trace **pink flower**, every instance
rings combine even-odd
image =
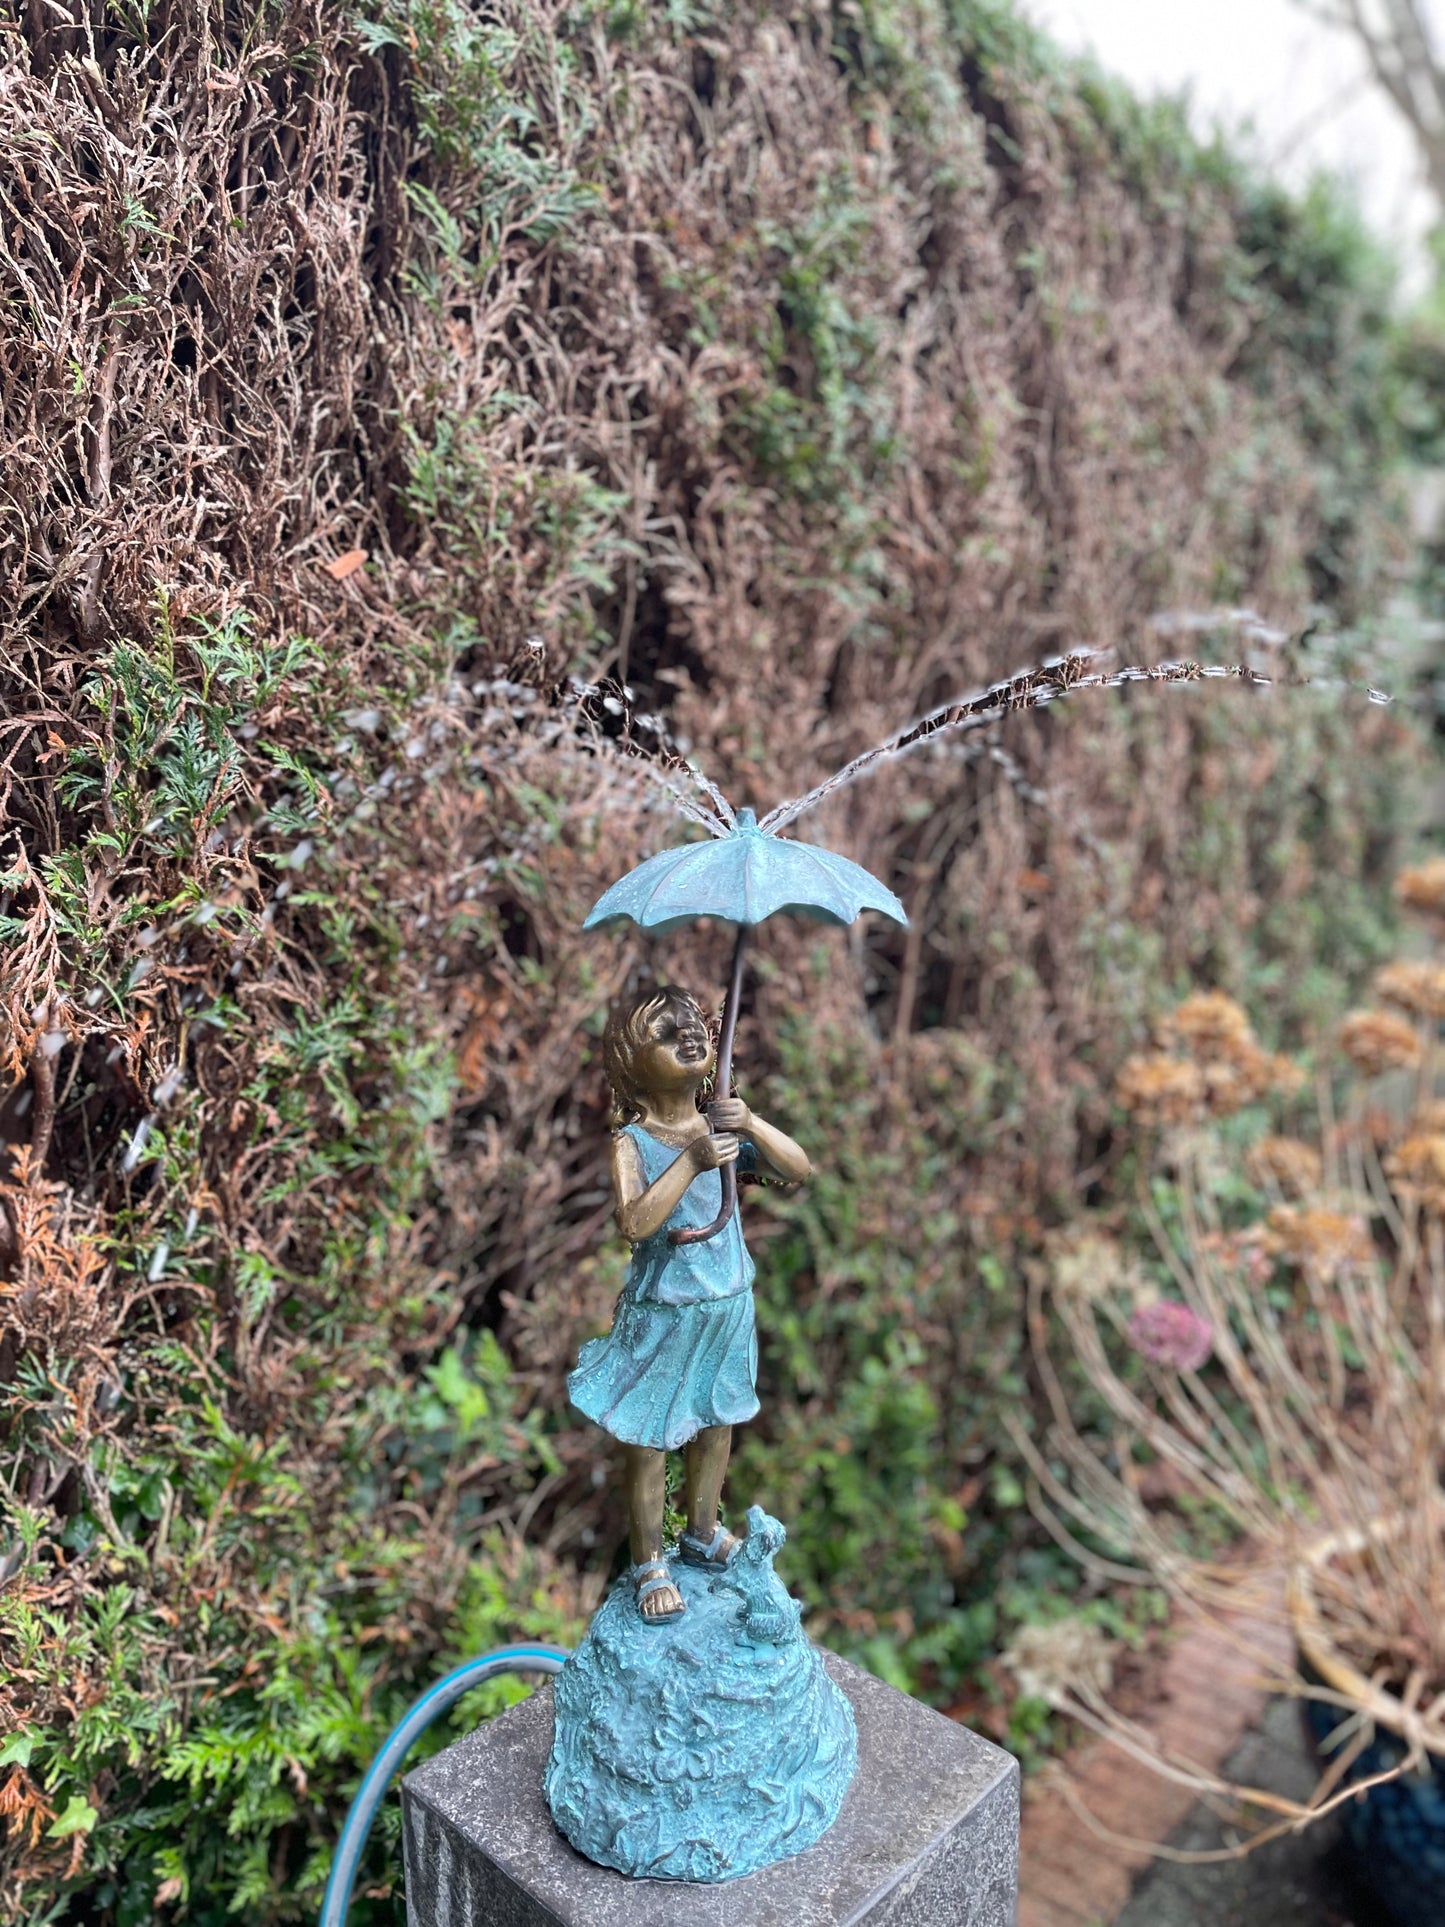
[[[1209,1360],[1213,1350],[1213,1334],[1209,1322],[1189,1307],[1176,1301],[1162,1299],[1136,1309],[1128,1321],[1128,1336],[1135,1349],[1151,1362],[1182,1371],[1197,1371]]]

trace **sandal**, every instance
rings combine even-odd
[[[741,1548],[742,1541],[729,1533],[720,1523],[708,1542],[689,1531],[684,1531],[679,1540],[678,1553],[683,1562],[717,1573],[727,1570]],[[725,1556],[719,1558],[719,1550],[723,1542],[732,1537],[732,1545]]]
[[[635,1589],[639,1615],[647,1624],[660,1624],[679,1617],[686,1609],[685,1603],[665,1561],[660,1559],[635,1565],[629,1570]],[[669,1611],[646,1614],[641,1611],[644,1600],[665,1588],[670,1588],[678,1593],[679,1605]]]

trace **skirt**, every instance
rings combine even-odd
[[[625,1444],[670,1450],[680,1447],[704,1428],[745,1423],[760,1410],[756,1394],[757,1342],[752,1291],[744,1290],[725,1297],[680,1305],[620,1298],[610,1334],[584,1344],[567,1386],[573,1404],[613,1437]]]

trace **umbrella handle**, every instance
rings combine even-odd
[[[731,1092],[733,1047],[745,965],[745,951],[750,926],[740,924],[734,952],[730,985],[724,1010],[714,1077],[714,1090],[718,1095],[727,1096]],[[718,1234],[728,1223],[736,1210],[738,1192],[736,1164],[731,1162],[720,1169],[722,1197],[720,1213],[710,1226],[675,1229],[669,1233],[669,1242],[674,1246],[704,1242]]]

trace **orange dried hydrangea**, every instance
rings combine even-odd
[[[1340,1045],[1355,1067],[1367,1076],[1374,1076],[1392,1070],[1417,1068],[1422,1056],[1420,1041],[1413,1023],[1391,1012],[1360,1009],[1346,1017],[1339,1032]]]
[[[1397,875],[1394,888],[1397,900],[1404,908],[1429,917],[1445,918],[1445,856],[1432,858],[1419,865],[1406,868]]]
[[[1186,998],[1160,1027],[1165,1042],[1188,1055],[1201,1073],[1204,1105],[1214,1116],[1228,1116],[1272,1090],[1294,1088],[1301,1075],[1290,1059],[1265,1051],[1257,1040],[1243,1007],[1226,993],[1217,991],[1197,992]]]
[[[1400,1197],[1417,1202],[1423,1209],[1439,1212],[1445,1211],[1445,1133],[1423,1133],[1406,1138],[1385,1159],[1385,1170]]]
[[[1347,1267],[1358,1267],[1369,1263],[1373,1253],[1368,1227],[1360,1216],[1319,1207],[1284,1205],[1273,1208],[1268,1215],[1262,1241],[1264,1249],[1278,1257],[1329,1274]]]
[[[1264,1050],[1252,1042],[1230,1058],[1207,1062],[1201,1066],[1207,1089],[1210,1110],[1217,1116],[1226,1116],[1276,1090],[1291,1091],[1302,1082],[1303,1072],[1287,1057]]]
[[[1323,1160],[1319,1150],[1305,1141],[1282,1135],[1267,1135],[1252,1147],[1247,1158],[1247,1168],[1252,1181],[1264,1188],[1274,1186],[1289,1196],[1299,1199],[1318,1189],[1323,1179]]]
[[[1385,1001],[1417,1015],[1438,1018],[1445,1016],[1445,965],[1426,960],[1397,960],[1382,967],[1375,975],[1374,986],[1377,995]]]
[[[1132,1056],[1125,1062],[1116,1081],[1115,1094],[1120,1105],[1137,1116],[1142,1123],[1156,1125],[1181,1124],[1199,1115],[1206,1098],[1206,1085],[1198,1065],[1162,1052]]]
[[[1197,1059],[1221,1059],[1227,1061],[1255,1046],[1252,1026],[1243,1008],[1223,991],[1195,992],[1184,999],[1163,1025],[1166,1040],[1180,1045]]]

